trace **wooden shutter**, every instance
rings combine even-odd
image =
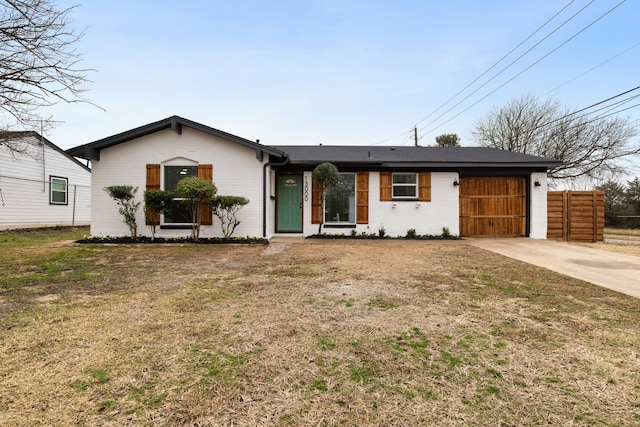
[[[380,172],[380,201],[392,201],[392,172]]]
[[[418,174],[419,196],[419,201],[431,201],[431,172],[421,172]]]
[[[160,164],[146,164],[146,190],[160,190]],[[148,225],[155,224],[159,224],[160,220],[160,213],[147,208],[145,204],[145,223]]]
[[[357,172],[356,203],[356,224],[368,224],[369,191],[369,172]]]
[[[320,224],[322,219],[322,206],[321,187],[319,183],[314,179],[312,182],[312,224]]]
[[[212,211],[210,203],[203,203],[200,207],[200,221],[201,225],[213,225],[212,215]],[[211,164],[198,164],[198,177],[211,182],[214,180],[212,174],[213,172]]]

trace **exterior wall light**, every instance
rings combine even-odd
[[[534,182],[534,186],[539,187],[541,186],[541,184],[539,180],[535,180]]]
[[[460,185],[457,179],[456,178],[453,182],[453,186],[458,186]]]

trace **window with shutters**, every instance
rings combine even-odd
[[[418,196],[418,184],[417,173],[392,173],[392,196],[394,200],[401,200],[405,199],[412,200],[417,200]]]
[[[431,201],[431,172],[426,171],[422,172],[392,172],[384,171],[380,173],[380,201],[423,201],[427,202]]]
[[[332,187],[326,189],[325,196],[325,225],[348,225],[356,223],[356,174],[352,173],[341,173],[339,182]]]
[[[206,181],[213,182],[213,164],[188,164],[189,160],[184,158],[185,163],[175,162],[169,165],[151,164],[146,164],[146,190],[150,191],[163,189],[169,191],[175,191],[179,181],[187,177],[191,177],[196,176]],[[161,228],[184,228],[191,227],[191,218],[187,213],[187,209],[180,203],[182,199],[179,196],[174,199],[172,214],[168,215],[163,215]],[[212,211],[209,203],[203,203],[200,207],[200,225],[212,225]],[[145,205],[145,217],[147,225],[161,222],[160,213],[150,210]]]
[[[164,190],[169,191],[176,191],[176,188],[179,181],[187,177],[198,176],[198,166],[164,166]],[[169,224],[191,224],[191,216],[188,209],[184,204],[180,203],[181,199],[180,194],[176,193],[176,198],[171,202],[170,213],[164,216],[164,223]]]

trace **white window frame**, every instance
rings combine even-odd
[[[399,172],[395,173],[392,173],[392,200],[418,200],[419,188],[418,184],[419,180],[418,173],[412,172]],[[395,177],[400,175],[413,175],[415,178],[415,183],[395,183]],[[414,188],[414,195],[395,195],[395,188]]]
[[[51,175],[49,181],[50,186],[49,191],[49,203],[53,205],[68,205],[68,178],[64,177],[55,176]],[[60,193],[64,194],[64,201],[55,201],[53,197],[55,193],[56,194],[60,194]],[[60,190],[54,189],[54,182],[58,184],[63,182],[64,186],[64,191]]]

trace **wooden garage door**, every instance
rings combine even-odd
[[[460,200],[460,230],[461,236],[474,237],[482,236],[497,237],[514,237],[526,235],[526,177],[463,177],[459,180],[460,186],[459,194]]]

